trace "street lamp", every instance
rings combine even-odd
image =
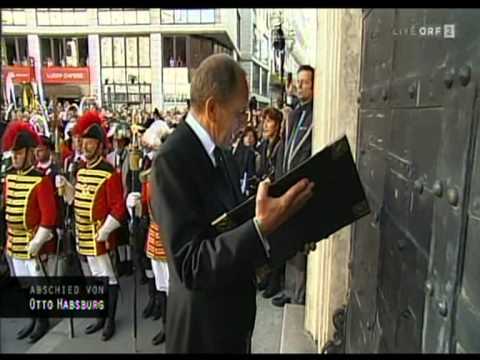
[[[109,82],[109,80],[107,77],[105,80],[105,86],[107,91],[108,107],[111,110],[109,111],[113,111],[112,100],[111,88],[112,87],[108,86]]]
[[[280,60],[280,66],[279,64],[280,70],[281,94],[282,104],[284,101],[285,94],[284,77],[285,48],[286,40],[282,27],[281,23],[274,27],[272,37],[273,37],[274,59],[275,72],[278,72],[278,60]]]

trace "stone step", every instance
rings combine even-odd
[[[305,309],[305,305],[290,304],[286,304],[284,309],[281,338],[280,349],[280,353],[317,353],[315,343],[311,337],[304,329]]]

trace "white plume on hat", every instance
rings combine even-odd
[[[144,133],[142,137],[142,142],[147,146],[153,148],[158,149],[162,143],[163,139],[167,136],[172,133],[173,129],[169,128],[165,121],[161,120],[155,120],[151,125]]]
[[[71,137],[69,133],[74,128],[75,124],[75,122],[71,121],[66,124],[64,132],[64,139],[67,140]]]

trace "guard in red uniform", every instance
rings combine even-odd
[[[85,333],[90,334],[103,328],[102,340],[107,342],[115,333],[115,317],[118,295],[118,282],[110,256],[117,246],[118,234],[117,230],[126,217],[126,208],[124,203],[121,176],[102,156],[106,142],[106,135],[102,125],[102,121],[98,113],[94,111],[89,111],[80,118],[74,129],[74,135],[82,137],[82,150],[85,160],[84,165],[77,171],[74,189],[63,177],[56,184],[65,187],[64,196],[67,203],[73,198],[75,217],[76,244],[78,253],[86,257],[90,271],[93,276],[109,277],[109,305],[107,318],[101,318],[86,328]]]
[[[56,175],[59,174],[60,170],[53,158],[54,149],[54,145],[51,139],[39,133],[40,142],[35,150],[36,169],[44,175],[49,177],[54,185]],[[57,257],[60,255],[55,253],[51,254],[43,254],[40,258],[42,262],[46,264],[45,268],[49,276],[59,276],[56,266],[58,261]],[[54,237],[53,241],[57,244],[58,240],[63,238],[63,232],[60,225],[65,221],[62,218],[63,211],[60,197],[59,197],[57,193],[55,197],[58,211],[57,227],[54,232]]]
[[[126,202],[128,210],[132,212],[135,211],[137,216],[148,216],[149,220],[149,224],[145,246],[145,252],[150,261],[154,279],[150,279],[150,274],[146,273],[149,283],[149,292],[150,298],[147,307],[158,308],[158,316],[162,318],[163,328],[152,340],[153,345],[158,345],[165,342],[165,330],[167,301],[169,286],[169,274],[165,246],[161,237],[160,226],[153,219],[151,212],[151,190],[150,179],[151,167],[149,167],[140,174],[140,179],[142,183],[142,189],[141,194],[133,192],[128,195]],[[170,129],[160,126],[151,126],[145,133],[142,139],[143,143],[146,148],[151,149],[151,158],[159,149],[162,142],[168,135]]]
[[[127,199],[127,207],[139,215],[138,207],[141,207],[141,213],[146,214],[149,218],[149,225],[147,235],[147,240],[145,244],[145,251],[147,256],[150,260],[154,278],[154,286],[156,291],[150,291],[150,297],[149,301],[159,307],[162,320],[163,327],[158,334],[156,334],[152,340],[153,345],[158,345],[165,342],[165,326],[166,318],[167,298],[169,286],[169,274],[167,261],[167,257],[164,244],[161,238],[160,226],[152,218],[150,209],[151,191],[149,177],[151,168],[141,173],[142,187],[141,200],[138,193],[130,193]]]
[[[3,151],[13,151],[12,166],[8,171],[4,185],[6,222],[7,222],[7,253],[11,257],[15,276],[47,276],[44,266],[40,261],[39,256],[46,253],[54,253],[56,244],[52,241],[57,219],[57,209],[55,197],[55,188],[51,179],[34,168],[34,149],[39,143],[39,137],[30,125],[21,121],[14,121],[9,124],[3,136]],[[28,324],[17,333],[17,339],[22,339],[30,335],[27,342],[34,343],[48,332],[49,321],[45,318],[30,319]]]

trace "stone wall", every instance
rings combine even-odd
[[[313,140],[313,152],[317,152],[334,140],[344,134],[348,136],[354,155],[356,150],[358,109],[357,98],[359,90],[362,28],[362,13],[360,9],[318,9],[317,14],[317,38],[316,42],[314,123]],[[332,322],[333,312],[346,303],[348,288],[348,265],[350,249],[351,227],[347,227],[318,244],[317,250],[309,255],[307,274],[307,293],[305,319],[305,329],[316,340],[318,353],[327,341],[332,338],[334,330]]]

